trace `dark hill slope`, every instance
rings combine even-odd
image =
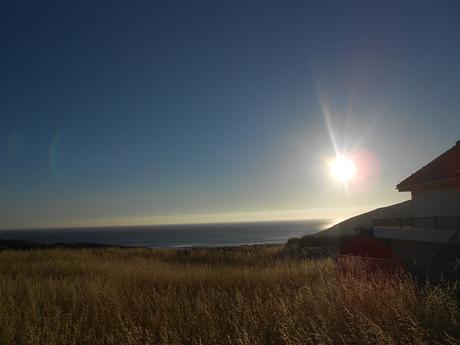
[[[372,227],[372,219],[377,218],[400,218],[411,217],[412,214],[411,209],[411,200],[403,202],[385,207],[378,208],[369,212],[350,218],[335,225],[314,235],[316,237],[340,237],[354,234],[356,228],[368,228]]]

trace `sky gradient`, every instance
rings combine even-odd
[[[0,5],[0,228],[257,220],[299,218],[339,218],[407,199],[411,196],[395,191],[396,184],[460,140],[460,6],[457,1],[259,1],[4,1]],[[360,162],[360,178],[346,186],[335,183],[328,174],[326,162],[338,152],[355,157]]]

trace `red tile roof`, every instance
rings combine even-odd
[[[460,139],[456,144],[456,145],[429,163],[407,178],[398,184],[396,187],[399,191],[408,191],[426,186],[427,187],[431,186],[434,183],[441,183],[460,182]]]

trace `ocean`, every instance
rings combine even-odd
[[[159,225],[147,226],[128,226],[84,228],[42,229],[0,230],[0,239],[29,241],[48,244],[59,243],[95,243],[122,246],[167,247],[216,247],[261,244],[275,244],[284,243],[290,238],[316,233],[329,225],[331,220],[307,220],[303,221],[283,221],[211,224]]]

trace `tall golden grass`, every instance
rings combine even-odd
[[[7,251],[0,252],[0,344],[252,344],[425,344],[429,343],[458,344],[460,339],[460,311],[457,296],[459,284],[429,285],[418,286],[407,274],[391,275],[366,269],[360,261],[346,260],[339,269],[333,260],[301,261],[282,257],[282,247],[261,248],[181,250],[118,249]]]

